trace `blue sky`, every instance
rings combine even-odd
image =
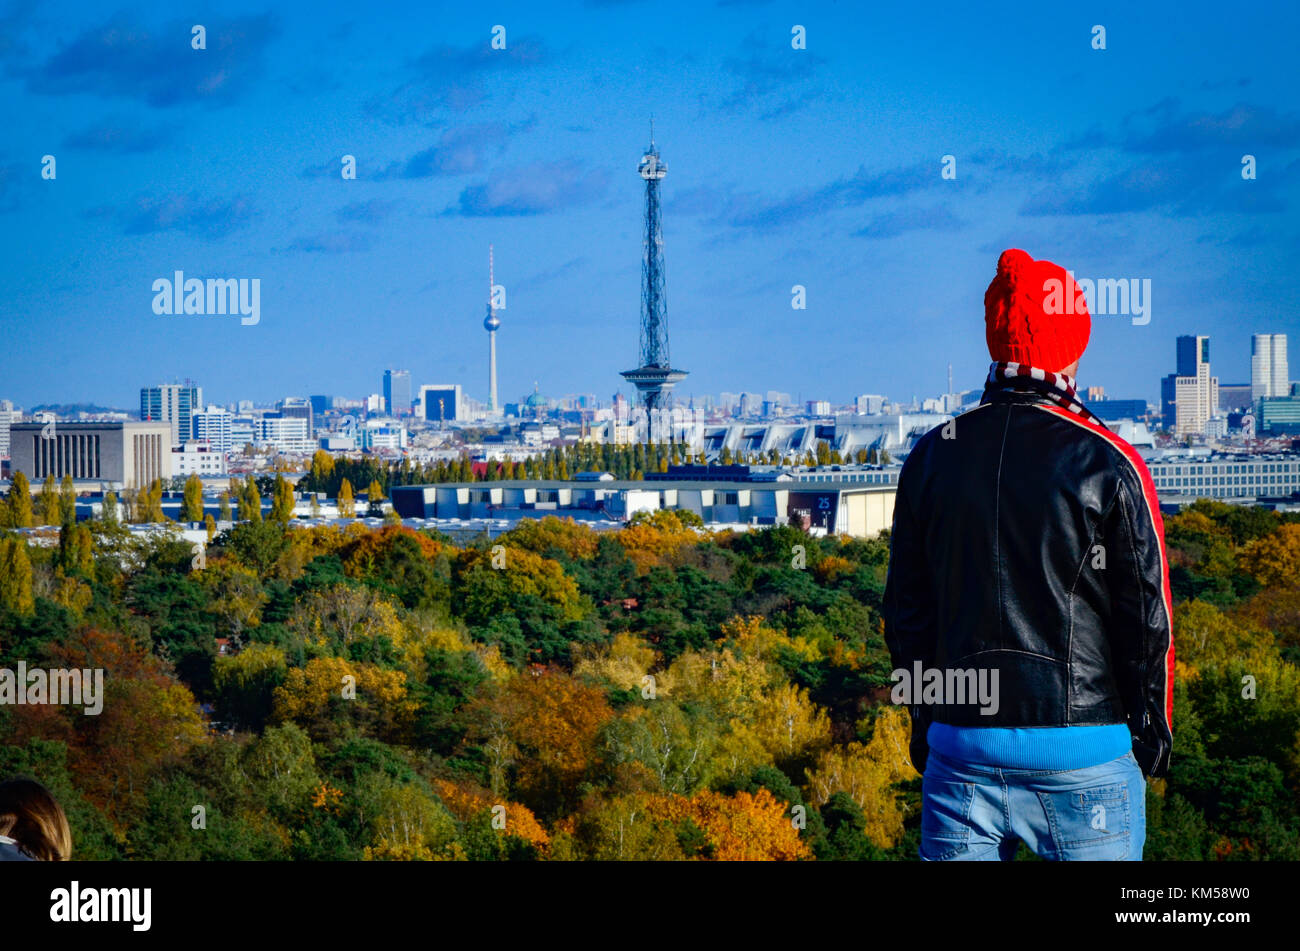
[[[678,396],[770,388],[841,403],[864,391],[904,399],[942,392],[950,362],[958,390],[980,386],[986,367],[981,298],[1003,248],[1016,246],[1087,276],[1152,280],[1151,323],[1098,315],[1079,378],[1116,396],[1156,399],[1179,333],[1209,333],[1215,370],[1223,382],[1248,381],[1251,332],[1289,332],[1300,350],[1300,81],[1293,47],[1300,23],[1296,4],[1013,4],[898,4],[603,1],[583,3],[197,5],[11,4],[0,8],[0,396],[22,405],[81,401],[134,408],[140,385],[194,378],[210,401],[376,393],[385,367],[410,368],[415,383],[456,381],[486,399],[487,245],[508,298],[498,342],[501,396],[615,391],[636,359],[643,191],[636,170],[652,115],[668,175],[663,186],[668,311],[673,363],[691,373]],[[261,321],[153,314],[151,284],[179,269],[188,276],[261,279]],[[192,24],[207,27],[207,50],[190,49]],[[1258,179],[1241,179],[1242,155],[1256,155]],[[342,155],[356,156],[357,180],[340,177]],[[790,308],[794,284],[807,287],[807,310]],[[957,179],[941,178],[941,156],[956,156]],[[807,50],[791,49],[793,25],[806,27]],[[1093,25],[1106,26],[1106,50],[1091,49]],[[506,50],[490,49],[494,25],[505,26]],[[45,154],[56,156],[56,179],[40,177]]]

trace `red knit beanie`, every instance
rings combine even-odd
[[[1081,357],[1089,341],[1091,321],[1083,294],[1062,267],[1045,260],[1035,261],[1024,250],[1008,249],[1001,254],[996,275],[985,293],[986,343],[993,360],[1026,364],[1050,372],[1059,372]]]

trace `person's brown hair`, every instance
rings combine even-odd
[[[70,858],[72,847],[71,831],[63,809],[43,785],[31,779],[13,779],[0,784],[0,834],[14,839],[21,850],[36,859],[46,861],[65,861]]]

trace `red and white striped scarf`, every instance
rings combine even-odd
[[[991,391],[1003,389],[1030,389],[1040,392],[1064,408],[1099,425],[1103,425],[1078,397],[1076,380],[1067,374],[1043,370],[1026,364],[999,361],[991,364],[982,402],[987,402]]]

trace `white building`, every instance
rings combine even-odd
[[[360,431],[362,449],[387,449],[400,451],[406,448],[408,441],[408,433],[405,426],[395,425],[386,420],[369,420]]]
[[[232,414],[221,406],[209,405],[206,410],[193,412],[191,419],[194,441],[207,443],[216,452],[224,453],[232,449]]]
[[[21,421],[21,412],[15,410],[12,402],[4,399],[0,404],[0,456],[8,456],[10,448],[10,424]]]
[[[221,476],[227,474],[226,455],[224,451],[219,451],[205,442],[191,441],[183,444],[180,448],[172,450],[172,475],[183,476],[195,474],[201,477],[210,476]]]
[[[1287,338],[1285,334],[1254,334],[1252,338],[1252,402],[1267,397],[1290,397],[1290,386],[1287,353]]]
[[[308,432],[308,420],[302,418],[264,417],[256,422],[254,441],[256,445],[273,447],[277,452],[310,454],[316,448]]]

